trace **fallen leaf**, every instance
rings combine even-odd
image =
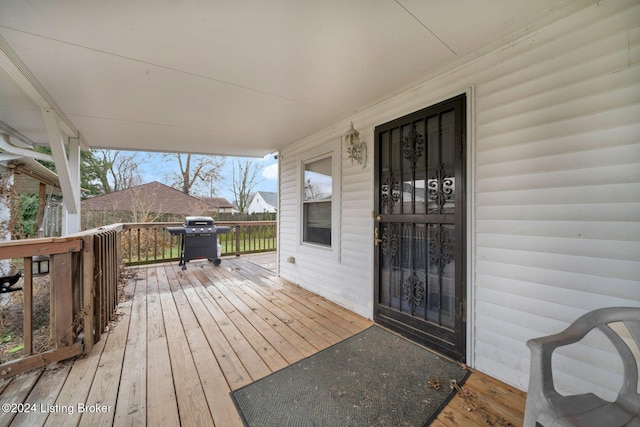
[[[22,344],[19,345],[14,347],[9,350],[8,349],[8,353],[14,353],[20,351],[24,348],[24,345]]]
[[[427,385],[429,386],[428,387],[438,390],[442,387],[442,380],[441,378],[433,377],[429,379]]]

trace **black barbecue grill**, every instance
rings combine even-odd
[[[222,226],[215,226],[215,222],[212,217],[192,216],[186,216],[183,227],[167,227],[167,231],[172,235],[177,235],[181,236],[181,244],[179,265],[186,270],[186,263],[194,259],[207,259],[217,266],[221,263],[218,252],[217,234],[229,232],[230,227]]]

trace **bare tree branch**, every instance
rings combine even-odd
[[[137,155],[133,153],[126,154],[125,152],[117,150],[94,150],[92,158],[87,160],[87,165],[89,166],[91,177],[99,182],[102,189],[103,193],[108,193],[121,190],[141,184],[141,180]]]
[[[233,179],[232,188],[236,205],[240,213],[245,213],[246,210],[251,200],[253,189],[257,183],[257,177],[260,169],[260,165],[257,161],[238,160],[233,163]]]
[[[215,193],[215,184],[221,180],[222,176],[221,172],[226,159],[216,156],[210,156],[174,153],[167,153],[163,155],[169,159],[177,159],[180,170],[179,172],[172,172],[168,174],[168,180],[171,186],[181,191],[186,194],[195,194],[198,189],[203,190],[205,186],[209,186],[209,192]]]

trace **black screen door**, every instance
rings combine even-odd
[[[375,129],[375,278],[375,298],[374,317],[375,321],[457,360],[465,361],[466,326],[465,269],[465,128],[466,96],[462,95],[384,124]]]

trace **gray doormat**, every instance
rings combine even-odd
[[[277,372],[232,392],[233,397],[246,425],[251,427],[356,426],[423,426],[429,424],[455,393],[450,387],[450,381],[455,379],[460,386],[469,374],[462,366],[439,356],[410,341],[376,326],[372,326],[366,330]]]

